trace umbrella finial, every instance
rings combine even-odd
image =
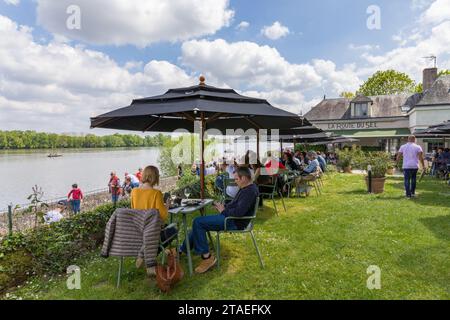
[[[201,77],[200,75],[199,82],[200,80],[200,85],[205,85],[206,78],[202,75]]]

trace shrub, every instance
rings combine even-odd
[[[106,225],[115,208],[112,203],[98,207],[93,211],[83,213],[50,225],[43,225],[26,233],[17,233],[2,240],[0,244],[0,292],[25,280],[28,274],[57,274],[65,271],[67,267],[73,264],[74,260],[95,249],[102,243]],[[122,201],[118,203],[118,207],[129,207],[129,201]]]
[[[32,271],[32,258],[28,252],[24,249],[19,249],[3,257],[0,261],[0,293],[8,288],[18,285],[23,282],[31,275]]]
[[[337,162],[337,166],[341,168],[352,167],[354,166],[357,167],[359,166],[359,162],[361,158],[363,153],[360,148],[354,145],[352,148],[346,148],[337,151],[338,160]]]
[[[184,192],[184,188],[190,188],[191,191],[190,198],[200,198],[201,194],[200,179],[197,175],[193,175],[191,171],[187,171],[180,180],[177,181],[177,189],[179,190],[174,191],[177,196],[181,197],[185,197]],[[214,198],[215,194],[215,183],[216,175],[209,175],[205,177],[205,197],[210,198]]]
[[[391,159],[391,155],[387,152],[368,152],[361,158],[360,163],[361,169],[367,170],[368,166],[371,165],[372,174],[374,178],[381,178],[386,176],[386,171],[394,165]]]

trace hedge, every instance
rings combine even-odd
[[[92,211],[79,214],[50,225],[44,225],[25,233],[16,233],[3,239],[0,243],[0,293],[25,281],[32,275],[53,274],[59,274],[65,272],[67,267],[73,264],[74,260],[97,248],[102,244],[106,225],[115,208],[111,203],[99,207]],[[118,207],[129,207],[129,201],[122,201],[118,203]]]

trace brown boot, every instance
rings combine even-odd
[[[207,259],[203,259],[199,266],[195,269],[195,272],[201,274],[206,272],[210,269],[216,264],[217,260],[212,254],[211,254],[209,258]]]

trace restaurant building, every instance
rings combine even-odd
[[[413,134],[432,125],[438,124],[450,119],[450,75],[438,76],[437,68],[431,68],[423,70],[423,93],[417,94],[407,94],[372,96],[367,97],[360,94],[353,99],[340,98],[323,100],[309,111],[305,116],[311,123],[323,130],[347,137],[359,139],[354,144],[373,149],[383,150],[393,153],[397,152],[400,145],[406,141],[408,135]],[[418,143],[422,146],[425,152],[431,152],[434,147],[449,147],[450,138],[445,139],[429,137],[418,138]]]

